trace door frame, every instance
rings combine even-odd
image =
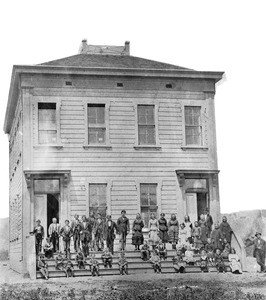
[[[65,219],[69,219],[70,213],[70,205],[69,188],[70,170],[37,170],[33,171],[24,171],[25,177],[26,179],[27,187],[30,191],[30,218],[31,228],[34,228],[35,220],[34,205],[34,179],[40,179],[44,180],[47,179],[59,179],[60,185],[60,191],[59,196],[60,194],[59,205],[59,214],[61,222],[64,222]]]

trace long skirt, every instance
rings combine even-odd
[[[138,231],[135,231],[132,236],[132,244],[135,245],[142,245],[144,240],[142,232]]]
[[[169,242],[172,243],[177,243],[179,238],[179,231],[178,226],[171,226],[168,231],[169,238]]]
[[[149,240],[150,244],[154,246],[155,245],[157,245],[159,241],[159,237],[157,231],[158,230],[151,230],[149,234]]]

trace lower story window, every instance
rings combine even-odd
[[[157,203],[157,184],[148,184],[144,183],[146,184],[140,184],[140,205],[141,215],[145,225],[145,227],[148,227],[148,223],[150,218],[151,213],[154,213],[156,217],[158,208]]]
[[[99,213],[105,218],[106,217],[107,203],[107,184],[89,184],[89,211],[94,213],[95,218],[98,212]]]

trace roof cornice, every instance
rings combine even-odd
[[[125,76],[148,77],[160,77],[183,78],[206,79],[211,79],[215,80],[215,83],[222,79],[224,72],[203,71],[199,71],[184,69],[161,69],[127,68],[119,68],[97,67],[93,67],[59,66],[37,65],[15,65],[14,68],[18,73],[31,74],[51,74],[74,75],[79,75],[118,76]]]

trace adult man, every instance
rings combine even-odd
[[[29,233],[35,235],[35,243],[36,255],[42,251],[42,241],[44,237],[44,229],[42,225],[40,220],[36,220],[36,224],[32,232]]]
[[[86,258],[89,253],[89,249],[88,245],[91,240],[92,234],[92,229],[91,225],[87,220],[85,215],[82,216],[82,221],[80,224],[80,238],[82,246],[82,250]]]
[[[266,250],[266,241],[261,238],[261,232],[256,232],[254,241],[250,241],[250,242],[248,246],[254,244],[253,257],[255,257],[257,262],[260,266],[261,270],[261,272],[266,272],[265,260]]]
[[[58,252],[59,250],[59,240],[60,226],[57,222],[57,220],[58,219],[54,218],[52,219],[52,223],[49,225],[48,232],[50,239],[53,245],[53,249],[54,253]]]
[[[71,224],[71,227],[73,231],[73,235],[74,249],[77,253],[80,246],[80,223],[79,216],[80,215],[76,214],[74,215],[74,219]]]
[[[204,216],[205,220],[205,224],[207,228],[207,237],[211,237],[210,236],[212,229],[213,221],[212,217],[209,213],[209,209],[207,208],[206,207]]]
[[[65,253],[65,257],[67,258],[70,257],[70,242],[71,238],[73,235],[73,231],[71,227],[69,225],[69,220],[65,220],[65,226],[62,227],[60,231],[60,236],[62,236],[63,240],[63,245]]]
[[[130,230],[129,220],[126,216],[126,212],[127,211],[123,210],[121,212],[121,217],[119,217],[117,221],[117,225],[120,237],[120,250],[125,250],[126,242],[126,237]]]
[[[95,241],[97,249],[97,251],[102,251],[104,247],[103,237],[104,223],[104,222],[100,213],[98,213],[95,222]]]
[[[112,254],[114,254],[114,248],[115,230],[117,234],[118,232],[118,228],[115,222],[111,220],[111,215],[107,215],[107,220],[104,225],[103,237],[106,242],[106,245],[109,249]]]
[[[228,222],[227,223],[227,218],[228,217],[224,216],[222,217],[222,221],[220,225],[220,229],[222,236],[224,246],[227,242],[228,243],[231,245],[231,237],[233,232]]]

